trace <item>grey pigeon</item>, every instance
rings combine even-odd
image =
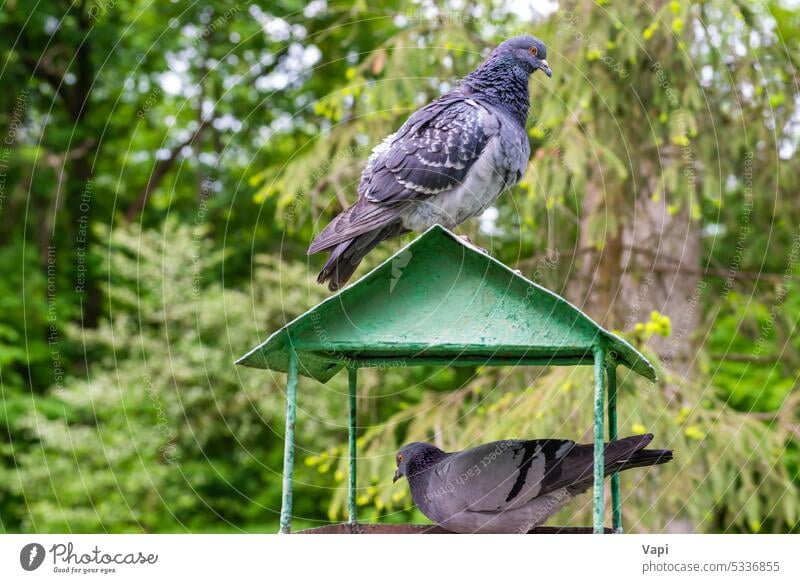
[[[459,533],[524,533],[541,524],[573,498],[593,486],[593,444],[577,444],[572,440],[543,439],[539,440],[508,440],[489,443],[465,451],[446,453],[431,444],[418,442],[407,445],[398,453],[394,482],[404,475],[408,479],[413,500],[422,513],[448,531]],[[652,433],[623,438],[604,445],[605,475],[629,469],[666,463],[672,459],[672,451],[643,449],[654,439]]]
[[[411,231],[423,231],[437,223],[451,228],[481,213],[507,188],[517,183],[525,171],[531,151],[525,127],[529,106],[528,80],[533,71],[542,70],[549,78],[552,74],[546,60],[546,48],[540,40],[528,35],[511,38],[499,45],[484,63],[462,80],[459,86],[412,114],[399,130],[388,137],[372,151],[358,186],[358,201],[333,219],[311,244],[308,254],[326,251],[331,253],[318,278],[319,283],[327,282],[330,290],[337,290],[350,278],[365,255],[381,241]]]

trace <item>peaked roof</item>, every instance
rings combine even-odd
[[[345,366],[353,365],[385,368],[418,364],[579,364],[592,362],[594,346],[603,345],[622,365],[655,382],[655,370],[649,361],[626,341],[603,328],[565,299],[518,274],[497,260],[467,244],[448,230],[436,225],[359,280],[330,297],[275,332],[264,342],[239,359],[236,364],[287,372],[290,345],[297,351],[300,374],[325,382]]]

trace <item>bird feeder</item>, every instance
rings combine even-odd
[[[356,501],[357,442],[356,438],[357,376],[358,368],[427,365],[452,366],[514,366],[591,365],[594,369],[594,402],[593,533],[609,532],[604,527],[604,456],[605,410],[607,406],[609,440],[617,439],[617,365],[621,365],[654,382],[657,378],[649,361],[626,341],[603,328],[563,298],[529,280],[437,225],[424,233],[374,270],[281,328],[239,360],[237,364],[287,373],[283,490],[280,526],[282,534],[291,530],[298,375],[302,375],[324,383],[344,368],[349,374],[349,447],[348,522],[334,532],[379,532],[382,525],[358,525]],[[619,475],[611,475],[612,532],[622,531]],[[407,529],[391,530],[411,532],[425,529],[408,525]]]

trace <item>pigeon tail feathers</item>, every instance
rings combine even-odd
[[[646,446],[653,440],[653,434],[642,434],[619,439],[605,444],[604,451],[604,477],[618,472],[634,468],[663,464],[673,459],[673,454],[672,450],[661,449],[657,450],[646,450]],[[584,492],[593,485],[592,465],[587,465],[568,487],[569,492],[574,495]],[[590,444],[579,446],[588,449],[594,447]]]
[[[334,247],[327,261],[318,275],[317,282],[321,284],[328,283],[329,291],[337,291],[349,280],[364,257],[377,245],[384,240],[401,234],[405,231],[399,222],[357,236],[339,244]]]
[[[644,449],[634,453],[628,460],[619,461],[610,469],[610,473],[627,470],[632,468],[652,466],[667,463],[673,459],[673,451],[666,449],[650,450]]]

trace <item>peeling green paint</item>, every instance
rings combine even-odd
[[[594,441],[593,508],[593,527],[595,533],[604,533],[604,375],[606,364],[605,358],[606,354],[605,348],[601,343],[594,347]]]
[[[357,374],[358,368],[352,367],[348,369],[349,379],[349,413],[348,434],[349,456],[348,497],[348,521],[351,525],[357,523],[357,506],[356,502],[357,480]]]
[[[297,356],[294,350],[290,348],[287,381],[287,392],[284,445],[284,463],[282,481],[282,504],[280,518],[280,533],[289,533],[291,529],[292,502],[293,492],[293,474],[295,454],[295,442],[294,435],[296,416],[296,398],[298,374],[298,363]]]
[[[609,358],[607,369],[608,405],[608,432],[609,442],[618,438],[617,413],[617,389],[616,362]],[[612,503],[612,528],[615,533],[622,533],[621,495],[620,494],[620,478],[619,473],[613,473],[610,479]]]

